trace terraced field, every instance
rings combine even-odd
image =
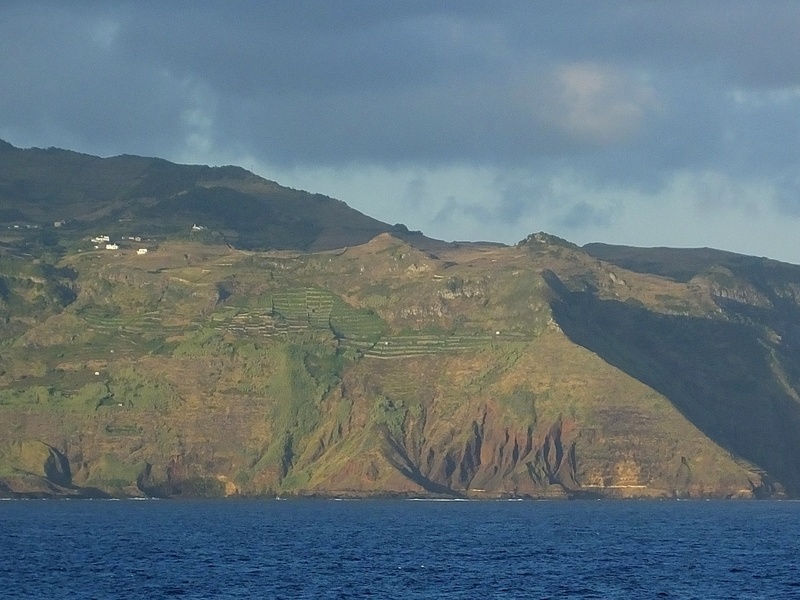
[[[266,337],[273,337],[288,334],[288,328],[285,322],[277,319],[273,316],[273,311],[269,309],[253,309],[253,310],[242,312],[237,312],[221,319],[215,317],[215,321],[222,321],[217,327],[238,335],[256,335]]]
[[[446,352],[458,352],[471,350],[495,343],[526,340],[529,336],[520,333],[480,332],[457,334],[448,333],[406,332],[399,334],[391,334],[387,324],[371,310],[354,308],[330,292],[315,288],[299,288],[276,293],[271,296],[271,308],[232,308],[214,316],[216,327],[237,335],[256,335],[268,338],[277,337],[285,339],[292,335],[308,331],[328,332],[337,339],[341,348],[356,350],[365,357],[384,359],[423,356]]]
[[[123,335],[127,334],[140,335],[148,333],[164,333],[183,332],[193,328],[197,328],[200,324],[200,319],[195,320],[188,324],[177,324],[164,321],[160,313],[156,311],[133,315],[128,314],[109,316],[100,309],[85,309],[78,314],[87,324],[90,331],[105,334]]]
[[[511,341],[520,341],[527,338],[521,334],[504,334],[499,332],[494,334],[481,333],[462,335],[436,335],[420,333],[415,333],[392,336],[387,336],[378,341],[374,346],[364,353],[368,357],[385,359],[394,358],[404,358],[435,354],[443,352],[454,352],[467,351],[486,346],[493,343]]]

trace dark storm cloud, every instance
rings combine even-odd
[[[601,227],[607,226],[611,222],[613,215],[613,211],[608,209],[602,209],[585,202],[581,202],[570,207],[567,213],[561,219],[564,225],[571,229],[576,229],[588,226]]]
[[[121,60],[115,46],[114,38],[120,26],[113,10],[106,14],[85,10],[66,10],[60,5],[21,3],[0,10],[0,66],[3,76],[0,86],[1,132],[9,132],[22,143],[38,144],[51,139],[51,145],[82,146],[99,153],[119,152],[127,146],[133,149],[172,149],[177,135],[177,124],[186,101],[182,86],[167,73],[156,71],[136,61]]]
[[[265,164],[315,166],[377,165],[382,167],[470,165],[529,170],[524,187],[569,167],[590,186],[618,186],[653,194],[680,170],[711,171],[788,181],[800,165],[796,149],[800,127],[800,35],[800,2],[385,2],[282,2],[9,2],[0,7],[0,133],[21,144],[65,145],[100,153],[132,152],[170,156],[248,156]],[[542,194],[512,194],[501,189],[502,203],[493,214],[508,221],[535,213]],[[778,205],[788,210],[798,203],[788,183]],[[587,219],[571,218],[574,227]]]

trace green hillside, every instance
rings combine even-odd
[[[28,497],[97,496],[419,496],[567,498],[594,497],[797,497],[800,493],[800,352],[800,271],[794,265],[706,250],[643,250],[593,245],[584,249],[552,236],[535,233],[515,246],[439,242],[376,222],[337,201],[282,188],[237,168],[186,167],[135,157],[101,159],[58,150],[22,150],[0,147],[0,186],[4,226],[0,259],[0,496]],[[88,238],[115,232],[120,227],[118,248],[108,249]],[[298,225],[292,232],[269,225],[276,219]],[[65,214],[65,223],[55,228],[54,206]]]
[[[331,198],[284,187],[259,177],[239,167],[215,167],[175,164],[159,159],[123,155],[106,159],[59,149],[19,149],[0,141],[0,228],[4,229],[0,242],[13,243],[29,248],[66,246],[70,248],[86,236],[109,235],[114,242],[136,236],[152,242],[178,237],[230,243],[244,249],[324,250],[363,243],[392,227],[366,216]]]

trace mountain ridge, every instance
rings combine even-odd
[[[96,159],[94,167],[114,167],[96,181],[80,181],[93,170],[69,170],[86,159],[51,150],[37,151],[26,172],[15,148],[0,147],[0,418],[9,428],[0,440],[0,495],[16,497],[445,496],[473,498],[696,497],[800,497],[800,272],[795,265],[711,250],[636,249],[595,244],[580,247],[549,234],[532,234],[516,245],[440,241],[371,219],[330,198],[287,189],[237,168],[183,167],[156,159],[148,176],[134,158]],[[264,226],[254,214],[277,216],[291,233]],[[48,212],[54,203],[83,211],[66,219]],[[102,232],[119,241],[109,249],[88,239]],[[5,219],[14,210],[34,220]],[[109,198],[96,195],[112,188],[119,191]],[[9,152],[18,163],[3,163]]]
[[[394,230],[392,226],[367,216],[330,197],[287,188],[236,166],[177,165],[163,159],[125,155],[103,158],[61,149],[18,149],[6,143],[0,163],[0,222],[24,221],[45,227],[59,220],[76,234],[87,235],[102,227],[113,235],[124,228],[119,224],[131,219],[144,223],[156,235],[174,235],[196,224],[219,233],[222,239],[245,249],[277,249],[322,250],[364,243],[381,232]],[[411,234],[402,226],[396,226],[398,234]],[[24,204],[26,212],[20,210],[20,203]]]

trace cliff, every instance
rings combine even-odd
[[[117,222],[117,249],[95,248],[83,229],[31,221],[23,232],[9,219],[0,251],[0,423],[0,496],[139,496],[182,497],[321,495],[329,496],[584,497],[797,497],[800,492],[800,352],[800,267],[709,250],[646,250],[594,245],[584,248],[541,233],[514,245],[437,242],[392,226],[363,243],[322,250],[237,248],[221,229],[172,235],[133,218]],[[32,217],[31,203],[20,202],[18,211]],[[42,244],[44,233],[57,235],[57,244]]]

